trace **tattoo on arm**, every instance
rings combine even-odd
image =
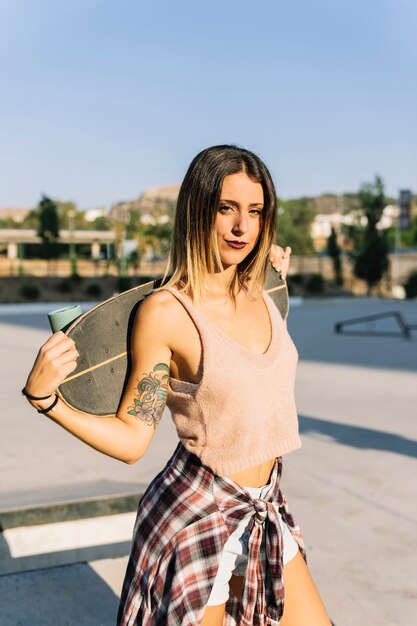
[[[134,399],[134,405],[128,407],[128,414],[133,415],[138,419],[145,422],[156,429],[161,419],[165,405],[168,392],[169,368],[167,364],[163,363],[158,363],[149,374],[143,374],[144,377],[139,381],[136,387],[137,395]]]

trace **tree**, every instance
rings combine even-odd
[[[290,245],[294,254],[315,254],[311,233],[311,227],[315,214],[311,199],[306,197],[299,199],[280,201],[280,209],[278,210],[277,231],[277,240],[281,246],[285,246]]]
[[[140,228],[140,214],[138,209],[134,208],[129,211],[128,216],[128,220],[126,226],[126,239],[134,239],[138,232]]]
[[[359,246],[356,252],[354,260],[354,272],[357,277],[366,281],[368,288],[368,295],[370,295],[372,286],[380,281],[384,273],[388,268],[388,257],[389,247],[386,232],[377,229],[377,225],[382,216],[383,210],[386,204],[383,182],[380,176],[376,175],[374,184],[366,183],[361,186],[358,196],[360,201],[360,205],[367,222],[365,227],[362,227],[362,231]]]
[[[44,194],[37,208],[38,222],[37,234],[41,239],[41,256],[48,260],[48,270],[50,260],[58,258],[59,252],[59,246],[58,242],[59,234],[59,218],[57,205],[49,198]]]
[[[71,201],[63,201],[54,199],[54,202],[57,208],[60,227],[63,229],[68,229],[72,228],[70,223],[72,220],[74,228],[85,228],[84,223],[84,214],[78,212],[77,208],[75,203]]]
[[[25,217],[22,223],[22,227],[37,230],[39,225],[39,206],[29,211],[28,215]]]
[[[104,216],[97,216],[91,223],[91,225],[92,229],[96,230],[105,231],[110,230],[110,226],[109,222],[108,217]]]
[[[400,247],[403,248],[413,247],[417,245],[417,215],[414,215],[411,220],[410,228],[406,230],[401,231],[401,238]],[[393,243],[390,247],[395,248],[396,239],[395,234],[395,226],[391,227],[392,234],[390,239]]]
[[[120,276],[125,276],[127,268],[127,261],[124,255],[124,242],[126,239],[126,229],[125,225],[121,222],[117,222],[113,224],[113,231],[115,232],[115,236],[116,256],[115,263],[118,269]]]
[[[139,269],[142,255],[138,249],[131,251],[128,258],[129,265],[133,266],[134,273],[136,276]]]
[[[162,224],[151,224],[141,225],[138,235],[139,247],[143,254],[147,249],[151,248],[154,256],[164,258],[168,255],[172,234],[173,226],[171,222],[167,222]]]
[[[338,243],[337,238],[337,234],[333,224],[331,228],[331,233],[327,241],[327,251],[331,259],[332,257],[336,284],[340,286],[343,284],[342,272],[341,263],[341,249]]]

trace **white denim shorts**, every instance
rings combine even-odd
[[[232,574],[240,576],[244,576],[246,572],[248,557],[249,525],[252,518],[245,518],[238,526],[235,530],[229,537],[224,546],[217,574],[206,606],[213,606],[222,604],[228,600],[229,594],[229,584]],[[287,525],[283,520],[280,514],[278,514],[283,536],[283,543],[284,547],[283,556],[283,562],[286,563],[296,556],[298,549],[298,545],[292,535]],[[270,482],[267,485],[259,487],[244,487],[250,494],[253,499],[263,497],[270,487]]]

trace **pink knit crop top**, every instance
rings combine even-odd
[[[190,301],[174,288],[164,287],[183,305],[198,330],[202,347],[202,378],[198,384],[180,381],[171,377],[167,401],[179,438],[185,447],[200,458],[202,463],[219,475],[228,475],[245,470],[299,448],[301,443],[298,431],[298,418],[295,405],[294,387],[298,353],[279,312],[270,296],[264,291],[263,295],[271,321],[272,337],[266,352],[260,354],[244,347],[232,339],[192,305]]]

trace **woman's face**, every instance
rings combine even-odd
[[[221,259],[226,266],[238,264],[248,255],[255,246],[262,227],[263,219],[262,215],[264,208],[264,195],[262,185],[251,180],[246,173],[241,172],[225,176],[223,183],[215,222],[218,246]]]

